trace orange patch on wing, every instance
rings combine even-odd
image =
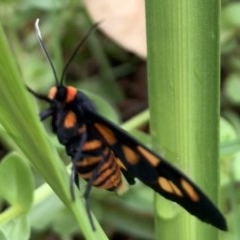
[[[77,89],[75,87],[69,86],[67,88],[66,102],[68,103],[72,101],[76,98],[77,93]]]
[[[97,123],[94,124],[94,125],[104,138],[107,142],[108,144],[112,145],[116,143],[117,141],[117,140],[114,133],[107,127],[101,124]]]
[[[171,185],[169,181],[164,177],[159,177],[158,180],[158,182],[161,188],[165,191],[169,193],[173,193],[173,190]]]
[[[122,150],[126,159],[130,164],[134,165],[138,163],[139,159],[139,155],[134,151],[132,149],[125,145],[122,145]]]
[[[195,202],[199,201],[199,197],[198,193],[197,193],[192,185],[184,179],[181,179],[181,185],[182,187],[190,198],[191,198],[191,200]]]
[[[159,177],[158,180],[158,182],[161,188],[165,191],[169,193],[174,194],[180,197],[184,196],[183,195],[181,191],[172,181],[168,180],[164,177]]]
[[[177,195],[181,197],[183,197],[183,194],[179,188],[171,181],[168,182],[171,184],[171,185],[173,189],[173,192]]]
[[[159,157],[156,156],[141,146],[137,146],[137,148],[140,152],[145,158],[152,166],[156,167],[160,162],[161,161]]]
[[[88,141],[84,143],[82,150],[85,151],[93,150],[98,149],[102,146],[102,142],[100,140],[94,139],[95,140]]]
[[[54,87],[51,87],[48,94],[48,98],[50,99],[54,99],[56,95],[57,91],[57,87],[56,86],[52,86]]]
[[[69,128],[74,127],[77,121],[77,118],[75,113],[71,111],[69,111],[65,117],[64,122],[64,127]]]

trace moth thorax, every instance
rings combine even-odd
[[[75,87],[69,86],[68,87],[60,86],[58,87],[55,86],[51,87],[48,94],[48,98],[52,100],[54,99],[59,100],[59,101],[68,103],[71,102],[76,99],[77,93],[77,89]]]
[[[72,101],[76,98],[77,94],[77,89],[75,87],[69,86],[65,89],[67,90],[66,97],[66,102],[68,103]]]

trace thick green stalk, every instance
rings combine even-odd
[[[167,159],[171,160],[201,187],[213,201],[217,204],[218,186],[218,133],[219,109],[219,0],[178,0],[174,1],[164,0],[146,0],[147,31],[148,47],[148,68],[151,126],[151,133],[157,150],[161,147]],[[212,240],[217,239],[217,231],[212,227],[196,219],[186,212],[161,198],[156,197],[156,226],[157,238],[163,240],[179,239],[190,240]]]

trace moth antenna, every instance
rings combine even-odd
[[[83,45],[90,35],[98,26],[101,22],[102,21],[98,22],[94,24],[93,25],[84,36],[77,46],[76,47],[75,49],[66,63],[63,70],[60,81],[60,85],[64,84],[63,83],[63,80],[66,73],[68,69],[70,64],[76,55],[78,51]]]
[[[42,50],[44,53],[50,65],[53,72],[56,86],[60,85],[59,84],[55,68],[51,59],[46,49],[42,40],[41,32],[39,28],[39,18],[37,18],[35,22],[35,28],[38,40]]]
[[[43,100],[47,102],[52,103],[53,101],[46,96],[36,92],[27,86],[26,85],[27,90],[33,95],[37,98]]]

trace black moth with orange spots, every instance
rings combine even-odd
[[[221,213],[209,199],[188,177],[165,160],[162,156],[158,155],[143,145],[117,126],[112,123],[97,113],[91,100],[80,91],[73,87],[63,85],[63,78],[70,63],[83,43],[89,35],[91,31],[95,29],[97,25],[94,25],[79,44],[67,63],[63,71],[60,81],[57,79],[55,70],[42,41],[37,19],[35,26],[40,44],[53,70],[56,83],[50,90],[47,96],[39,94],[28,88],[29,91],[36,97],[49,103],[49,107],[40,113],[41,122],[50,116],[52,119],[52,127],[53,131],[57,136],[61,144],[65,146],[67,153],[72,158],[71,191],[73,196],[73,184],[79,185],[79,176],[88,181],[84,195],[86,202],[86,208],[91,224],[94,230],[94,226],[90,211],[89,202],[89,196],[92,185],[93,186],[112,191],[120,192],[124,190],[124,183],[122,179],[123,175],[129,184],[135,184],[134,178],[137,178],[164,197],[179,204],[191,214],[208,223],[222,230],[226,230],[227,228],[225,220]]]

